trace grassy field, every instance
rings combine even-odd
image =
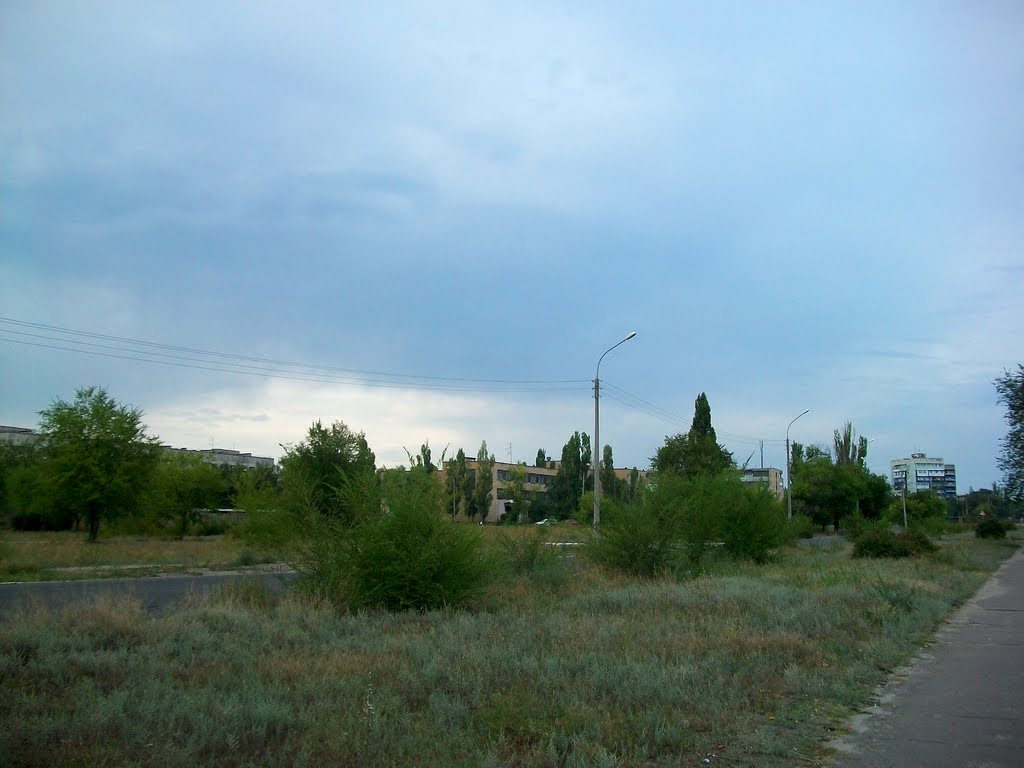
[[[68,531],[54,532],[29,532],[5,531],[0,546],[0,581],[29,581],[122,576],[159,571],[230,568],[256,559],[239,540],[229,536],[216,536],[183,539],[129,536],[102,537],[95,543],[87,542],[85,533]]]
[[[0,581],[32,581],[114,577],[200,569],[231,569],[264,561],[240,540],[230,535],[195,537],[184,539],[136,536],[102,536],[96,543],[89,543],[84,532],[33,532],[5,531],[0,546]],[[480,526],[485,541],[495,542],[503,537],[522,538],[540,534],[547,541],[579,542],[586,538],[587,532],[585,528],[564,523],[551,526]]]
[[[419,613],[339,615],[298,596],[275,597],[255,588],[242,588],[162,614],[148,615],[131,602],[103,602],[58,612],[27,613],[0,627],[0,764],[91,766],[417,766],[787,766],[828,764],[824,744],[883,679],[929,637],[943,617],[972,594],[1015,545],[962,538],[946,541],[937,555],[902,561],[852,560],[848,548],[790,548],[770,566],[718,563],[690,581],[642,581],[607,575],[579,556],[546,560],[531,574],[492,585],[469,610]]]

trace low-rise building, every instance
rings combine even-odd
[[[784,498],[784,494],[783,475],[780,469],[772,467],[760,468],[744,468],[742,471],[741,480],[744,484],[751,485],[760,485],[764,486],[779,498]]]
[[[500,462],[495,462],[492,471],[492,501],[485,519],[486,523],[497,523],[505,513],[506,502],[510,501],[510,494],[505,491],[511,482],[513,469],[521,465],[525,471],[525,481],[524,486],[525,496],[528,501],[537,500],[548,492],[557,475],[560,462],[548,460],[546,467],[540,467]],[[617,479],[628,483],[633,470],[629,468],[616,468],[614,472]],[[480,471],[480,463],[475,458],[467,457],[466,462],[467,468],[476,476]],[[644,482],[648,474],[646,470],[638,470],[640,483]]]

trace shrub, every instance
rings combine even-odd
[[[499,540],[501,551],[510,572],[514,575],[520,575],[534,571],[545,556],[544,537],[541,533],[535,532],[525,536],[514,536],[502,535]]]
[[[975,535],[977,538],[1000,539],[1005,539],[1008,528],[1000,519],[990,518],[979,523],[975,529]]]
[[[434,478],[418,469],[379,482],[373,475],[347,485],[346,509],[350,510],[352,523],[336,517],[326,518],[311,507],[301,536],[296,540],[294,565],[314,591],[329,599],[336,607],[426,610],[461,604],[484,587],[489,570],[476,527],[452,523]]]
[[[685,559],[696,565],[720,543],[731,557],[765,562],[785,539],[787,528],[781,503],[765,489],[749,489],[744,487],[735,473],[687,478],[670,473],[661,473],[638,502],[624,507],[609,501],[600,539],[593,548],[594,559],[604,565],[645,577],[677,570]]]
[[[414,498],[388,498],[388,509],[377,517],[357,525],[348,538],[350,560],[345,565],[348,597],[354,607],[381,607],[394,610],[411,609],[431,609],[460,604],[482,587],[485,573],[478,534],[474,527],[455,524],[440,511]]]
[[[196,525],[195,532],[197,536],[209,536],[224,535],[235,527],[231,520],[225,517],[220,519],[209,517],[202,517]]]
[[[802,513],[795,513],[787,524],[787,538],[791,540],[796,539],[807,539],[812,538],[815,532],[815,526],[811,518]]]
[[[787,528],[781,503],[771,492],[764,488],[759,487],[754,489],[742,489],[724,515],[722,535],[725,549],[732,557],[751,560],[757,563],[767,562],[774,551],[783,541]]]
[[[880,528],[888,529],[889,525],[876,520],[870,520],[859,513],[855,513],[844,516],[840,521],[840,529],[849,540],[855,542],[870,531]]]
[[[656,505],[649,502],[621,507],[610,505],[602,511],[605,515],[600,536],[589,549],[592,558],[601,565],[638,576],[649,578],[675,569],[681,551],[673,520],[663,515]]]
[[[910,557],[920,554],[936,551],[937,547],[926,534],[918,530],[905,531],[895,535],[888,527],[876,526],[870,526],[865,531],[855,542],[853,556],[859,558],[867,557],[878,558],[899,558]]]

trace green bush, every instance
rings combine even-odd
[[[871,520],[858,513],[854,513],[842,517],[840,521],[840,529],[849,540],[855,542],[870,531],[882,528],[888,529],[889,525],[876,520]]]
[[[499,539],[500,552],[507,565],[509,572],[513,575],[520,575],[532,572],[538,567],[547,554],[543,534],[536,532],[526,536],[516,536],[502,535]]]
[[[679,570],[687,560],[690,565],[697,564],[720,544],[731,557],[765,562],[785,539],[787,529],[781,503],[766,490],[745,488],[735,474],[690,478],[684,478],[671,473],[662,473],[656,479],[638,502],[624,507],[608,502],[608,511],[602,510],[602,536],[593,549],[595,559],[604,565],[645,577]]]
[[[483,587],[485,570],[478,533],[473,526],[456,525],[440,511],[417,499],[388,498],[388,509],[375,518],[358,524],[349,537],[346,583],[349,599],[354,607],[381,607],[394,610],[412,609],[421,610],[459,605]]]
[[[917,520],[911,522],[911,528],[915,530],[919,530],[930,536],[940,536],[958,531],[959,527],[956,522],[944,517],[930,517]]]
[[[195,534],[199,536],[213,536],[225,534],[234,529],[234,524],[228,519],[204,518],[200,519],[195,528]]]
[[[675,570],[682,550],[674,520],[648,499],[647,503],[624,506],[608,505],[602,511],[604,517],[600,536],[589,549],[592,559],[604,566],[642,577],[649,578]]]
[[[1000,539],[1005,539],[1008,528],[1000,519],[990,518],[978,523],[975,529],[975,535],[977,538]]]
[[[788,522],[786,535],[789,540],[802,539],[808,539],[813,537],[816,529],[813,521],[806,515],[802,513],[795,513]]]
[[[723,521],[722,538],[726,552],[735,558],[749,560],[759,563],[766,563],[784,539],[787,529],[782,505],[776,496],[765,488],[758,487],[753,489],[743,489],[736,497],[731,506],[726,509]]]
[[[382,608],[392,610],[423,610],[460,605],[483,588],[490,570],[476,526],[455,524],[447,513],[437,479],[419,469],[380,479],[370,476],[346,485],[346,508],[351,511],[351,521],[326,517],[308,506],[303,531],[294,541],[292,561],[308,586],[340,608]]]
[[[919,530],[908,530],[895,535],[889,527],[868,526],[855,542],[853,556],[857,558],[904,558],[935,551],[937,547],[925,533]]]

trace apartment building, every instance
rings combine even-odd
[[[780,499],[784,498],[784,494],[783,475],[780,469],[772,467],[765,468],[746,468],[742,470],[741,480],[744,484],[751,485],[763,485]]]
[[[41,439],[41,435],[32,429],[12,426],[0,425],[0,442],[4,442],[16,445],[31,445],[36,443]]]
[[[956,476],[955,465],[946,463],[942,458],[929,457],[924,453],[912,453],[910,457],[890,461],[891,482],[895,492],[900,495],[905,491],[909,494],[924,490],[930,490],[947,499],[956,498]]]
[[[182,454],[181,453],[199,456],[204,462],[218,466],[240,466],[249,469],[260,467],[266,467],[272,469],[275,465],[275,459],[268,457],[255,456],[250,453],[244,453],[236,450],[215,448],[199,450],[195,450],[183,448],[177,448],[167,445],[160,445],[165,452]]]
[[[510,494],[505,492],[511,482],[513,469],[519,466],[511,463],[495,462],[492,472],[492,502],[485,519],[486,523],[496,523],[505,512],[505,503],[510,500]],[[557,474],[560,461],[548,461],[546,467],[525,466],[526,478],[524,489],[527,500],[535,500],[548,492]],[[476,475],[480,472],[480,463],[474,458],[466,457],[467,468]],[[619,480],[628,481],[632,468],[618,468],[613,471]],[[641,482],[645,479],[648,473],[643,470],[639,471]]]

